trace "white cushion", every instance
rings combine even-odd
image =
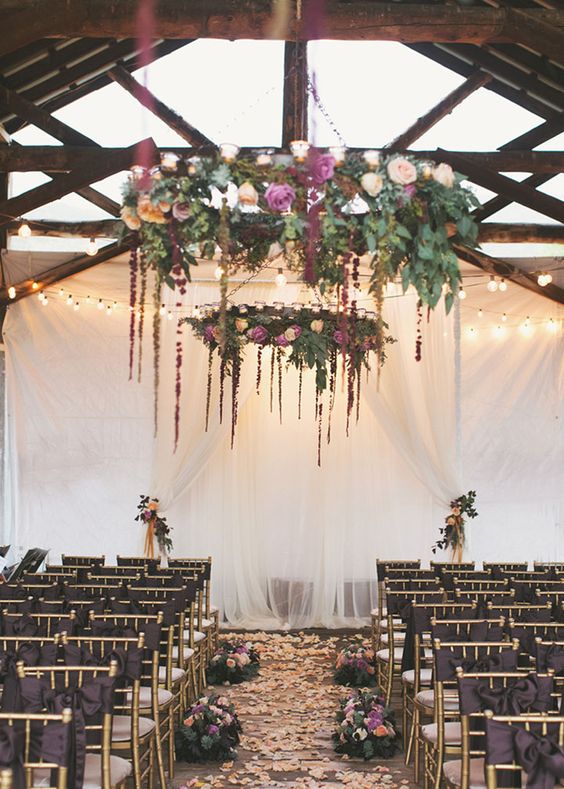
[[[149,708],[151,705],[151,687],[140,687],[139,699],[140,707],[145,708]],[[158,702],[159,708],[168,704],[173,700],[173,694],[167,690],[163,689],[158,689]],[[131,690],[127,692],[127,703],[131,705],[132,695]]]
[[[83,789],[101,789],[102,784],[101,767],[101,755],[89,752],[86,754],[84,776]],[[114,786],[122,782],[132,774],[132,763],[118,756],[110,755],[111,786]]]
[[[376,658],[384,662],[389,662],[389,649],[379,650],[376,654]],[[403,654],[403,648],[394,648],[394,663],[401,663],[402,658]]]
[[[428,668],[422,668],[420,671],[420,683],[423,685],[429,685],[432,680],[432,669]],[[409,670],[402,673],[402,681],[406,684],[411,685],[415,685],[415,670]]]
[[[131,738],[131,723],[132,719],[130,716],[118,715],[114,715],[112,729],[112,742],[128,742]],[[155,728],[155,723],[152,719],[139,716],[139,731],[140,737],[144,737],[152,732]]]
[[[386,618],[380,620],[380,629],[387,630],[388,628],[388,619]],[[394,627],[398,627],[402,625],[403,623],[401,619],[399,619],[393,618],[393,623]]]
[[[434,706],[434,689],[419,691],[415,698],[418,703],[426,707],[433,708]],[[451,696],[445,696],[444,701],[444,708],[448,711],[455,711],[459,709],[459,705],[458,698]]]
[[[186,661],[190,659],[194,655],[195,649],[185,646],[184,645],[183,652],[184,660]],[[179,656],[179,651],[177,646],[174,646],[172,652],[173,661],[177,661]]]
[[[210,608],[210,613],[219,613],[219,608],[216,606],[211,605]]]
[[[486,783],[484,773],[484,759],[470,759],[469,789],[485,789]],[[461,786],[461,770],[462,764],[461,760],[446,761],[443,765],[443,772],[446,780],[451,784],[457,786]]]
[[[194,635],[194,643],[198,643],[206,638],[206,634],[200,631],[194,630],[193,637]],[[189,643],[190,633],[189,635],[189,630],[184,630],[184,639],[185,643]]]
[[[444,740],[446,744],[451,745],[461,744],[461,726],[460,722],[445,722],[444,727]],[[438,737],[438,727],[437,723],[431,723],[422,726],[421,728],[422,734],[424,739],[432,743],[437,743]]]
[[[208,628],[214,625],[214,623],[213,621],[209,619],[203,618],[202,621],[202,627],[204,628]]]
[[[370,613],[371,613],[371,616],[375,616],[377,617],[378,615],[387,616],[387,608],[383,607],[382,611],[381,611],[377,608],[372,609]]]
[[[180,681],[185,677],[186,673],[183,669],[173,667],[171,673],[171,679],[173,683]],[[159,670],[159,682],[166,682],[167,676],[166,667],[160,667]]]
[[[405,642],[405,638],[406,634],[405,631],[400,631],[398,632],[394,632],[394,642],[399,644]],[[387,645],[389,642],[389,633],[384,633],[381,637],[381,643]]]

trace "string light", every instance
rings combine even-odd
[[[32,284],[32,290],[38,290],[40,286],[38,282],[34,280]]]
[[[476,339],[478,334],[477,330],[473,327],[469,327],[467,330],[467,334],[470,339]]]
[[[66,301],[67,305],[69,305],[69,306],[73,304],[73,298],[71,294],[69,294]]]
[[[113,303],[113,309],[114,311],[118,308],[118,304],[115,300]]]
[[[100,298],[97,306],[98,310],[102,310],[104,309],[104,305],[102,299]]]
[[[44,298],[46,298],[45,293],[44,295],[43,291],[40,291],[38,295],[38,297],[39,301],[43,301]]]
[[[546,326],[547,330],[551,333],[556,333],[557,329],[557,325],[553,318],[551,318],[547,321]]]
[[[493,331],[495,337],[499,339],[500,339],[505,335],[506,331],[505,327],[498,325]]]
[[[547,272],[540,272],[537,277],[537,282],[539,286],[544,287],[551,283],[553,278],[551,274]]]
[[[489,282],[487,284],[487,290],[492,293],[497,291],[498,287],[498,283],[493,275],[491,275],[490,278]]]
[[[173,314],[171,310],[169,310],[167,316],[168,320],[172,320],[173,318]]]
[[[16,296],[16,290],[14,286],[10,286],[8,289],[8,295],[10,299],[14,299]]]
[[[86,303],[89,304],[93,303],[92,302],[90,295],[88,295],[86,299]]]
[[[275,277],[275,283],[277,287],[284,287],[287,283],[287,278],[283,272],[283,268],[278,268],[278,272]]]
[[[89,256],[94,256],[97,254],[98,250],[98,246],[96,240],[92,237],[89,241],[86,248],[86,254]]]
[[[64,289],[61,287],[58,292],[59,296],[62,298],[64,295]]]
[[[112,314],[112,309],[110,305],[109,304],[106,308],[106,314],[107,316],[111,316]]]
[[[26,238],[30,237],[32,232],[30,226],[23,220],[18,229],[18,236],[22,238]]]
[[[164,303],[163,303],[159,309],[159,314],[161,317],[165,315],[166,313],[166,309]]]
[[[501,277],[501,279],[498,286],[499,291],[504,292],[506,292],[508,288],[508,285],[505,279]]]
[[[48,305],[48,298],[45,294],[41,302],[44,307]]]
[[[504,322],[508,321],[507,320],[507,314],[504,312],[501,317],[501,320]]]
[[[481,318],[483,317],[483,312],[481,308],[479,308],[477,314],[478,318],[482,319]]]
[[[462,285],[461,286],[460,284],[458,293],[458,297],[460,300],[464,300],[466,298],[467,294]]]
[[[74,305],[74,310],[75,312],[78,311],[80,306],[78,301],[76,301]]]

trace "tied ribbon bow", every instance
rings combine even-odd
[[[442,649],[436,653],[437,669],[437,678],[443,681],[453,678],[456,674],[456,670],[459,666],[466,672],[497,672],[512,671],[516,669],[517,661],[517,654],[513,649],[480,656],[476,659],[472,658],[467,658],[457,652],[460,648],[448,649]]]
[[[541,644],[537,646],[537,669],[540,671],[545,671],[548,669],[553,669],[558,676],[564,672],[564,648],[556,644],[551,644],[549,647]]]
[[[37,635],[38,631],[38,626],[36,620],[28,614],[23,614],[21,617],[16,615],[12,616],[8,615],[3,618],[3,635],[8,636],[23,636],[32,637]]]
[[[486,759],[489,764],[506,764],[515,761],[527,774],[527,789],[553,789],[558,781],[564,778],[564,750],[558,746],[556,739],[550,735],[542,736],[522,728],[495,721],[487,721],[487,754]]]
[[[0,767],[5,768],[10,768],[12,771],[12,789],[26,789],[26,783],[23,762],[23,729],[16,730],[14,726],[3,723],[0,727]]]
[[[499,715],[518,715],[525,711],[540,712],[548,711],[552,705],[551,693],[553,688],[552,676],[540,678],[534,675],[521,679],[514,680],[508,687],[498,686],[490,687],[488,682],[472,678],[465,678],[460,680],[460,706],[462,714],[470,714],[488,709]]]

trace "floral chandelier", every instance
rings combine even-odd
[[[218,314],[188,320],[198,337],[221,356],[221,393],[225,374],[232,375],[235,407],[241,354],[247,341],[273,346],[272,360],[282,355],[283,336],[293,345],[289,361],[301,370],[305,367],[316,368],[316,393],[322,392],[334,366],[333,355],[341,353],[346,367],[356,371],[347,386],[355,388],[364,353],[376,351],[380,369],[387,338],[382,313],[385,285],[399,277],[404,293],[411,285],[418,294],[417,319],[421,322],[423,304],[432,311],[443,295],[448,313],[462,281],[454,243],[475,244],[478,230],[470,212],[478,203],[472,192],[461,184],[462,177],[444,163],[437,164],[391,153],[382,156],[378,151],[350,152],[340,146],[323,152],[300,140],[291,144],[291,154],[274,155],[266,151],[252,157],[239,156],[239,146],[224,144],[214,156],[181,159],[173,153],[162,154],[160,166],[149,169],[135,166],[123,192],[122,220],[135,237],[131,258],[131,293],[130,372],[132,376],[137,312],[139,348],[142,340],[148,270],[156,272],[153,330],[155,357],[155,416],[158,381],[160,291],[164,283],[183,296],[198,258],[219,259],[221,300]],[[246,317],[228,308],[228,275],[242,271],[254,274],[276,259],[323,295],[336,294],[339,315],[315,319],[310,315],[276,315],[269,309],[258,317],[251,309]],[[370,270],[370,292],[374,298],[375,318],[361,316],[354,299],[361,257]],[[177,337],[176,413],[176,441],[178,434],[182,341]],[[291,340],[292,325],[283,322],[293,317],[301,335]],[[249,338],[248,330],[261,334],[260,328],[267,332],[264,341]],[[368,338],[370,332],[370,348],[360,351],[357,343]],[[320,333],[311,328],[314,320],[325,321]],[[250,323],[242,332],[234,320]],[[356,399],[348,397],[348,417]],[[415,358],[421,355],[420,331]],[[316,339],[324,345],[323,351],[315,348]]]

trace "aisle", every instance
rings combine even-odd
[[[334,718],[343,690],[331,682],[338,638],[313,635],[260,634],[241,635],[243,639],[261,643],[261,675],[254,681],[222,690],[235,705],[244,730],[237,760],[226,765],[190,765],[178,763],[173,786],[216,787],[244,786],[251,787],[326,787],[347,786],[351,789],[398,789],[407,789],[411,772],[405,768],[401,752],[395,759],[381,763],[347,760],[334,754],[331,739]]]

